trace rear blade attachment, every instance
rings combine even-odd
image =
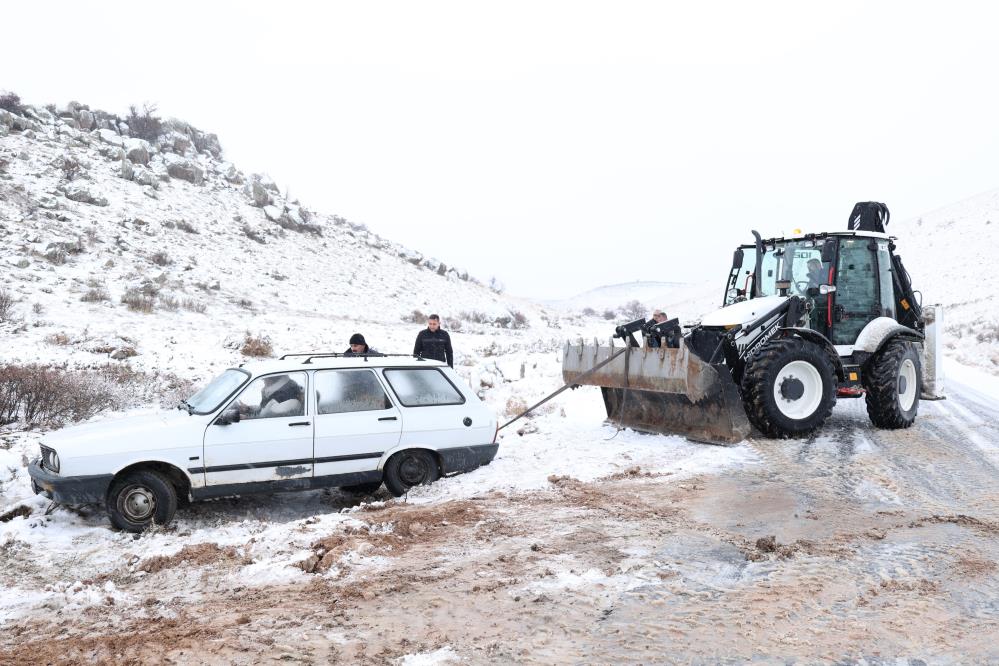
[[[725,364],[708,364],[691,352],[681,340],[679,348],[662,348],[633,347],[592,374],[583,375],[621,349],[613,347],[613,338],[608,345],[578,342],[565,344],[563,360],[563,377],[565,382],[601,387],[609,423],[644,432],[681,435],[695,441],[723,445],[733,445],[745,439],[751,429],[737,388]]]

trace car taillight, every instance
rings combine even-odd
[[[42,466],[58,474],[60,466],[59,458],[56,452],[51,448],[44,446],[40,446],[42,457]]]

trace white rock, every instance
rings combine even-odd
[[[272,221],[278,221],[282,217],[283,211],[276,206],[272,205],[263,206],[263,210],[268,219]]]
[[[100,129],[95,131],[100,140],[111,145],[120,147],[124,146],[123,138],[116,132],[110,129]]]

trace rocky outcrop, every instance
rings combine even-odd
[[[134,164],[137,164],[145,166],[149,164],[150,158],[151,145],[145,140],[135,138],[125,140],[124,145],[127,159]]]
[[[187,181],[195,185],[201,185],[204,180],[204,173],[201,167],[192,161],[174,154],[165,154],[164,158],[166,165],[166,171],[170,177]]]
[[[73,184],[65,186],[64,193],[67,198],[73,201],[99,206],[107,206],[109,202],[106,198],[97,193],[87,186],[80,184]]]

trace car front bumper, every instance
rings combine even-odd
[[[108,488],[114,475],[71,476],[63,477],[41,467],[40,462],[36,460],[29,465],[28,471],[32,481],[32,488],[36,494],[42,494],[58,503],[74,505],[94,503],[101,503],[105,501]]]

